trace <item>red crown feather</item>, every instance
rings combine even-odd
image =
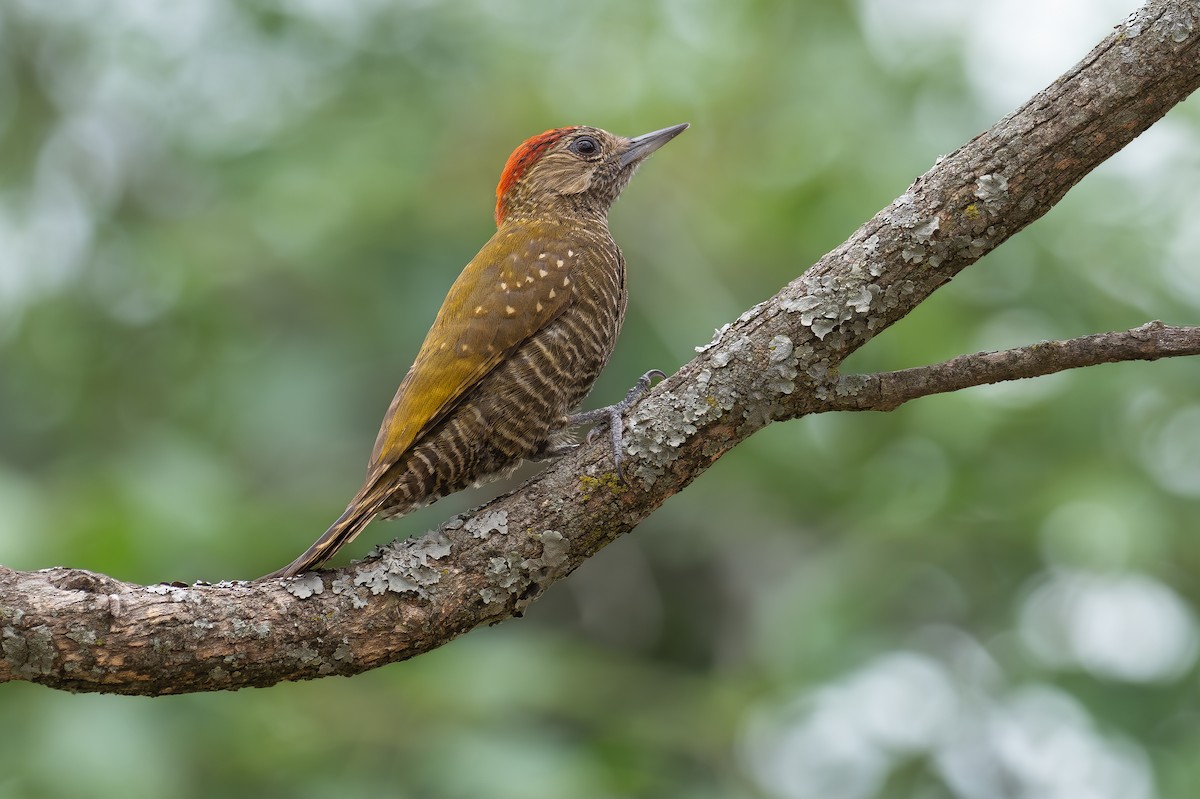
[[[548,130],[530,138],[515,149],[506,162],[496,192],[497,200],[495,215],[497,226],[501,224],[505,216],[505,197],[508,192],[524,175],[527,171],[541,156],[548,149],[565,136],[579,128],[574,126]]]

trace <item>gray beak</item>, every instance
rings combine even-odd
[[[629,147],[620,157],[620,167],[624,168],[637,164],[679,134],[689,127],[689,123],[683,123],[635,137],[629,140]]]

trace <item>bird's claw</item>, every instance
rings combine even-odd
[[[587,433],[586,442],[592,444],[606,426],[609,430],[615,470],[619,478],[626,484],[630,482],[624,470],[623,439],[622,441],[623,425],[622,414],[640,399],[649,390],[654,378],[665,379],[666,375],[662,370],[654,369],[642,375],[621,401],[612,405],[571,416],[568,421],[573,425],[592,423],[596,425]]]

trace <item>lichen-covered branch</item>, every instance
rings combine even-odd
[[[981,385],[1035,377],[1076,368],[1134,360],[1155,360],[1167,357],[1200,355],[1200,327],[1167,326],[1158,320],[1131,330],[1109,332],[1065,340],[1047,341],[1013,349],[964,355],[936,364],[883,373],[841,376],[833,390],[823,396],[820,411],[890,411],[913,399]]]
[[[54,569],[26,574],[0,568],[0,680],[25,679],[68,690],[150,695],[268,685],[279,681],[356,673],[427,651],[478,625],[508,619],[609,541],[628,531],[735,445],[771,422],[829,409],[839,385],[836,369],[849,354],[910,311],[953,276],[1042,215],[1087,173],[1134,138],[1200,85],[1200,11],[1193,0],[1151,0],[1095,48],[1085,59],[1018,110],[937,163],[896,200],[775,296],[726,326],[700,354],[657,388],[630,414],[627,438],[629,487],[616,479],[604,444],[582,447],[516,491],[417,540],[396,543],[356,566],[290,580],[187,586],[136,586],[80,570]]]

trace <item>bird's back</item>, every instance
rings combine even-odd
[[[386,499],[378,509],[385,516],[397,516],[464,488],[511,472],[524,459],[535,459],[567,441],[566,418],[588,394],[612,353],[626,308],[625,264],[604,223],[518,220],[504,224],[458,280],[476,283],[484,272],[497,283],[498,294],[493,306],[447,304],[430,332],[410,376],[430,372],[417,366],[432,359],[479,360],[474,348],[503,347],[492,332],[497,319],[531,320],[527,334],[506,353],[495,352],[494,364],[478,380],[444,405],[400,453],[388,453],[386,439],[411,400],[404,396],[418,385],[406,377],[381,429],[370,468],[379,475],[363,489]],[[543,322],[537,318],[558,304]]]

